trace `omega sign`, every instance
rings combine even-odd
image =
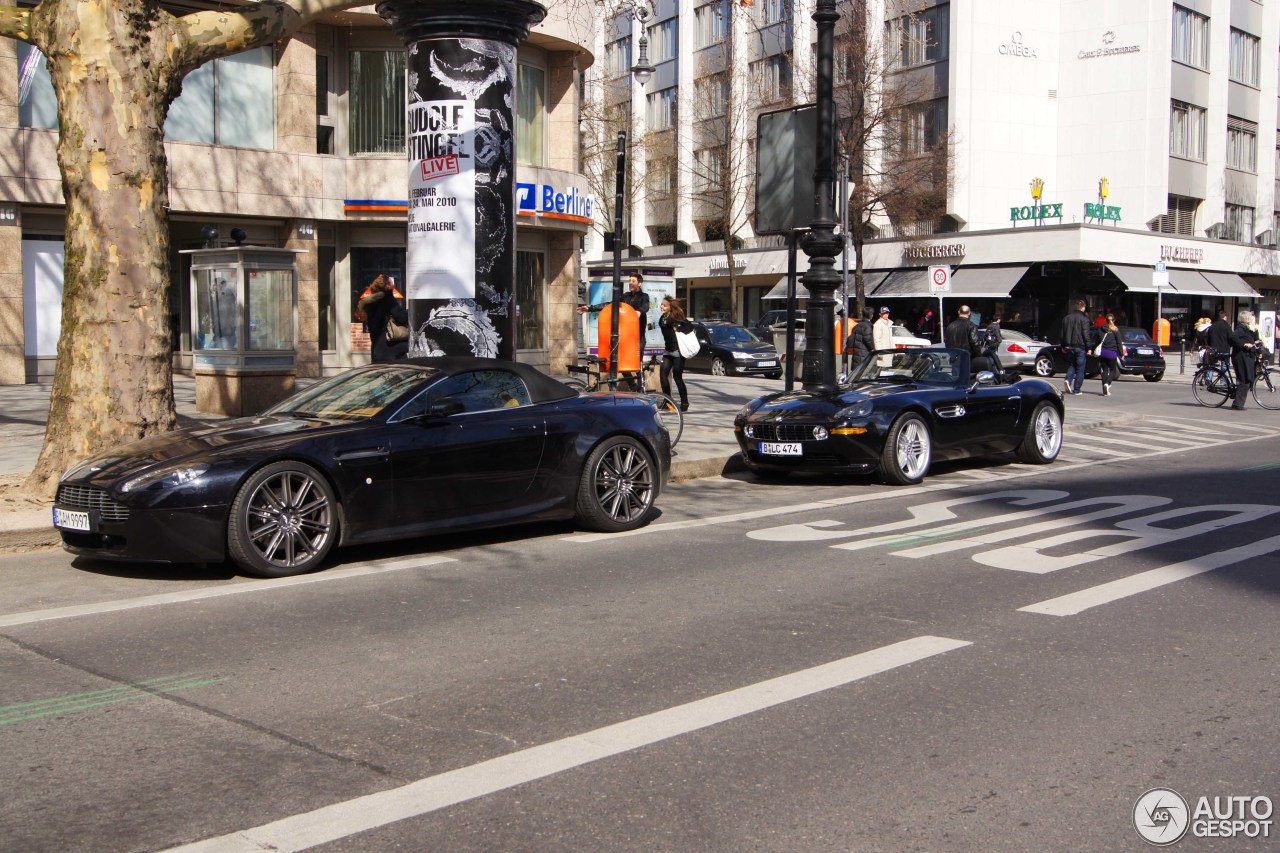
[[[903,247],[902,255],[904,259],[925,259],[948,258],[959,258],[965,256],[965,245],[961,243],[952,243],[950,244],[908,244]]]
[[[1036,58],[1036,53],[1034,49],[1023,44],[1023,37],[1021,31],[1015,31],[1012,35],[1010,42],[999,46],[999,52],[1001,55],[1031,58]]]

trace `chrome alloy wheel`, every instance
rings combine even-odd
[[[594,490],[598,506],[609,519],[617,523],[631,523],[641,518],[649,512],[655,498],[654,479],[654,469],[647,455],[632,443],[619,443],[610,447],[600,459],[594,471]]]
[[[307,473],[296,470],[283,470],[262,481],[251,494],[248,505],[248,543],[263,561],[280,569],[295,569],[327,550],[333,526],[333,506],[324,489]]]
[[[1063,438],[1061,418],[1052,406],[1043,406],[1036,412],[1033,424],[1035,443],[1040,455],[1046,459],[1051,460],[1056,458],[1060,450]]]
[[[923,477],[929,468],[931,456],[930,436],[924,421],[914,418],[903,425],[896,443],[895,454],[898,468],[907,480],[916,481]]]

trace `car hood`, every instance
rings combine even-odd
[[[765,342],[736,342],[734,343],[712,343],[711,346],[715,348],[736,352],[743,352],[767,354],[776,354],[777,351],[773,344]]]
[[[100,483],[110,482],[142,471],[157,464],[224,456],[261,447],[275,442],[297,440],[302,434],[334,429],[352,422],[318,418],[257,416],[230,420],[211,426],[182,429],[150,437],[119,446],[80,463],[64,481],[72,482],[94,481]]]
[[[906,390],[921,387],[914,383],[865,382],[844,386],[832,393],[818,393],[802,391],[782,392],[768,396],[747,416],[751,419],[764,418],[785,420],[795,417],[813,418],[814,416],[829,415],[868,399],[875,399]]]

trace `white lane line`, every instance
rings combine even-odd
[[[1280,536],[1274,536],[1250,544],[1162,567],[1020,608],[1019,612],[1026,612],[1061,616],[1076,615],[1088,609],[1147,591],[1232,564],[1280,550]]]
[[[510,788],[848,684],[871,676],[972,644],[966,641],[930,636],[922,636],[737,689],[423,779],[399,787],[341,802],[241,831],[174,848],[185,853],[254,853],[303,850]]]
[[[416,557],[385,562],[358,564],[342,568],[294,577],[237,582],[228,585],[88,604],[38,610],[0,616],[0,628],[68,618],[88,616],[154,606],[203,600],[229,595],[263,592],[299,585],[333,581],[452,562],[456,558],[437,556],[428,558]]]
[[[766,509],[677,521],[652,524],[628,532],[574,534],[562,537],[561,541],[580,543],[591,543],[632,536],[668,533],[672,531],[767,518],[876,500],[890,496],[901,496],[969,488],[979,485],[973,481],[953,481],[944,479],[932,481],[920,486],[901,488],[880,489],[873,492],[845,498],[778,506]],[[1001,478],[1006,479],[1059,473],[1097,465],[1111,465],[1116,459],[1107,458],[1082,461],[1060,460],[1051,466],[1017,465],[1011,464]],[[1129,455],[1125,462],[1187,452],[1186,446],[1153,450],[1150,444],[1137,445],[1149,452]],[[1261,437],[1272,437],[1280,432],[1269,431],[1269,436],[1251,436],[1203,443],[1202,447],[1217,447],[1254,441]]]

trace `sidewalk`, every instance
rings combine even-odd
[[[783,389],[782,381],[751,377],[722,377],[685,373],[691,408],[685,413],[684,430],[672,462],[672,481],[681,481],[715,476],[742,468],[731,422],[741,406],[758,396]],[[43,443],[49,396],[49,385],[0,386],[0,483],[18,484],[30,471]],[[58,544],[60,540],[51,524],[49,503],[0,497],[0,553]],[[223,417],[196,412],[194,379],[184,376],[174,376],[174,394],[181,427],[221,421]],[[1096,428],[1131,421],[1132,417],[1089,414],[1078,410],[1068,412],[1067,431]],[[1061,377],[1054,377],[1050,384],[1061,385]]]

